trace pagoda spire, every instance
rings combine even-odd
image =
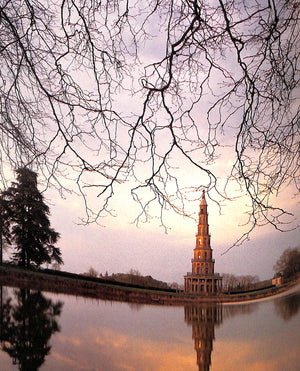
[[[205,197],[205,190],[203,190],[202,193],[201,205],[206,205],[207,206],[206,200]]]
[[[208,248],[210,248],[210,240],[209,229],[208,220],[207,205],[205,197],[205,192],[203,189],[202,198],[200,204],[199,218],[198,225],[198,232],[196,236],[196,245]]]

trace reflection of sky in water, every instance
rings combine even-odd
[[[92,306],[80,299],[76,304],[76,311],[72,311],[72,315],[64,313],[63,324],[63,333],[57,337],[58,351],[52,354],[66,365],[80,369],[111,370],[122,370],[133,369],[137,370],[156,369],[157,365],[163,362],[167,362],[164,367],[171,366],[170,360],[174,359],[186,358],[184,353],[178,354],[179,347],[182,343],[188,349],[188,343],[184,344],[189,336],[182,336],[182,331],[177,332],[178,327],[173,325],[178,323],[179,327],[185,330],[182,318],[182,309],[178,308],[170,312],[169,308],[149,307],[144,306],[138,310],[131,310],[128,304],[95,302]],[[189,335],[187,330],[184,335]],[[84,320],[84,326],[81,325]]]
[[[269,300],[258,303],[243,305],[224,306],[219,320],[212,319],[211,312],[207,307],[189,313],[196,313],[189,322],[186,317],[188,311],[181,307],[141,306],[115,302],[106,302],[45,293],[45,296],[55,301],[60,300],[64,302],[61,315],[57,320],[62,332],[53,334],[50,340],[52,348],[40,370],[97,370],[101,371],[124,370],[198,370],[195,338],[206,329],[206,339],[199,342],[203,345],[205,341],[209,344],[209,337],[213,337],[210,370],[271,370],[296,370],[300,360],[298,349],[300,341],[299,328],[299,295],[296,304],[282,300]],[[17,366],[12,366],[12,361],[6,353],[0,351],[1,370],[16,370]],[[207,315],[209,323],[204,328]]]
[[[247,315],[236,315],[228,319],[225,318],[222,325],[216,331],[216,339],[212,356],[212,365],[211,370],[246,370],[265,371],[298,370],[300,358],[299,353],[300,335],[299,331],[300,319],[299,313],[287,321],[275,313],[274,301],[269,300],[260,303],[254,312]]]

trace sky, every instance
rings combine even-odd
[[[136,210],[132,205],[130,198],[123,198],[119,194],[116,198],[116,217],[108,217],[101,219],[100,224],[82,225],[78,217],[82,212],[82,200],[70,196],[65,199],[53,196],[48,201],[50,207],[52,227],[62,235],[57,245],[61,248],[64,264],[61,269],[78,273],[86,272],[91,267],[103,274],[109,274],[121,272],[125,273],[132,269],[137,270],[144,275],[149,275],[160,280],[182,284],[184,275],[191,270],[191,260],[194,248],[200,199],[192,202],[195,212],[195,219],[186,218],[174,213],[169,215],[167,221],[169,229],[166,233],[157,219],[147,223],[141,223],[138,228],[133,222]],[[236,246],[226,252],[241,235],[246,228],[238,225],[246,218],[237,202],[228,202],[222,209],[221,216],[217,206],[207,197],[211,243],[215,260],[215,272],[222,273],[230,273],[238,275],[258,275],[261,280],[270,278],[274,275],[273,267],[279,257],[286,248],[299,246],[299,228],[289,232],[281,232],[270,226],[258,227],[250,236],[250,240],[245,242],[240,246]],[[293,197],[287,197],[286,203],[299,219],[299,207],[297,200],[291,201]],[[290,226],[297,225],[297,221]]]

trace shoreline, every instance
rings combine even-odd
[[[90,280],[89,278],[75,274],[69,274],[73,277],[65,277],[58,275],[49,274],[44,272],[27,270],[18,267],[10,266],[0,266],[0,284],[4,286],[27,288],[61,294],[79,296],[112,301],[120,301],[144,304],[150,304],[174,306],[180,306],[188,304],[209,303],[219,303],[226,304],[244,302],[253,302],[257,300],[272,297],[286,291],[300,283],[300,277],[296,280],[279,286],[255,292],[248,292],[236,294],[220,294],[216,296],[199,296],[188,294],[181,292],[171,292],[153,288],[133,287],[129,285],[119,284],[118,282],[112,283],[105,282],[105,280],[97,279]]]

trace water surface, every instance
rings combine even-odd
[[[70,370],[119,371],[132,370],[145,371],[180,370],[207,371],[222,370],[239,371],[244,370],[267,371],[298,370],[300,362],[299,348],[300,340],[300,293],[299,288],[283,296],[258,302],[230,305],[206,305],[174,307],[141,305],[88,299],[79,297],[42,293],[28,289],[2,288],[1,309],[1,328],[0,369],[5,371],[16,370]]]

